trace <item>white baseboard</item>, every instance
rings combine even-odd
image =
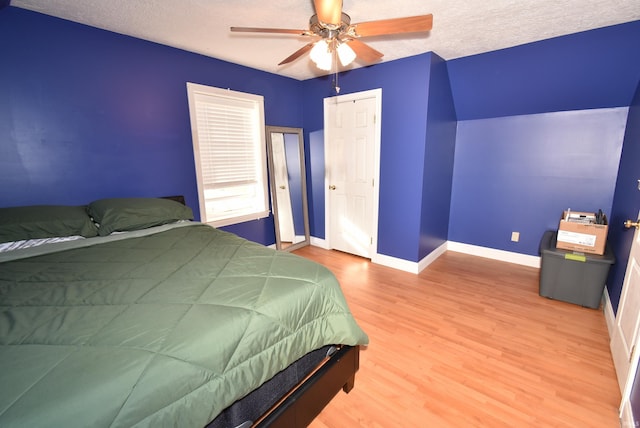
[[[424,258],[418,262],[413,262],[398,258],[376,253],[371,257],[371,262],[407,272],[417,274],[423,270],[447,250],[447,244],[446,242],[433,251]],[[310,239],[310,244],[324,249],[329,249],[326,240],[311,236]]]
[[[503,261],[531,267],[540,268],[540,257],[490,248],[450,241],[447,242],[447,250],[457,252]]]
[[[329,248],[327,244],[326,240],[312,236],[310,238],[310,243],[313,247],[314,246],[329,250]]]
[[[380,254],[376,254],[371,257],[371,262],[393,268],[412,273],[419,273],[419,263],[407,261],[407,260],[397,258]],[[310,244],[314,246],[329,250],[326,240],[319,238],[311,237]]]
[[[418,262],[413,262],[381,254],[375,254],[372,259],[372,262],[378,264],[411,273],[418,274],[432,263],[439,257],[447,251],[447,243],[445,242]]]
[[[540,257],[511,252],[484,247],[461,243],[451,241],[447,241],[418,262],[413,262],[398,258],[381,254],[376,254],[371,258],[371,262],[411,273],[418,274],[448,250],[473,255],[527,266],[531,267],[540,268]],[[326,240],[312,236],[310,240],[311,245],[325,249],[329,249]]]
[[[603,310],[608,332],[610,340],[613,336],[615,325],[615,313],[612,306],[609,295],[608,289],[605,285],[603,296]]]
[[[373,263],[379,264],[396,269],[417,274],[423,270],[439,257],[447,251],[452,251],[518,264],[536,268],[540,268],[541,257],[527,255],[461,243],[451,241],[447,241],[424,258],[418,262],[411,262],[406,260],[380,254],[375,254],[371,259]],[[615,326],[615,314],[609,296],[608,288],[605,286],[603,297],[603,310],[609,336],[611,339]],[[325,249],[329,249],[324,239],[311,237],[311,245],[317,246]]]
[[[448,244],[446,241],[434,250],[421,260],[418,263],[418,272],[422,272],[426,268],[438,258],[447,251]]]
[[[537,268],[540,268],[540,257],[526,255],[500,250],[449,241],[447,250],[499,260]],[[611,339],[615,326],[615,314],[609,296],[608,288],[605,286],[603,297],[603,310],[609,336]]]
[[[406,260],[385,255],[381,254],[376,254],[371,259],[372,263],[379,264],[388,267],[396,269],[415,274],[419,273],[419,268],[417,262],[411,262]]]

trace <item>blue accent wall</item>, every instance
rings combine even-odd
[[[450,211],[456,135],[456,117],[446,61],[436,55],[431,55],[431,72],[429,76],[429,89],[426,128],[426,138],[422,187],[421,217],[419,242],[418,261],[425,257],[448,240]]]
[[[539,237],[546,229],[556,229],[561,210],[568,207],[592,211],[602,207],[609,215],[610,227],[608,240],[617,256],[606,285],[613,308],[617,310],[633,232],[623,230],[622,223],[626,218],[634,218],[640,209],[638,186],[640,158],[640,58],[637,47],[640,36],[640,21],[628,23],[451,61],[448,64],[458,120],[449,236],[450,240],[538,256]],[[637,389],[635,385],[631,400],[635,412],[640,408]],[[510,231],[521,231],[521,243],[510,243]]]
[[[597,212],[599,208],[609,215],[611,210],[627,112],[627,108],[576,111],[459,121],[457,135],[449,237],[452,241],[537,256],[542,235],[547,230],[557,229],[562,211],[566,209]],[[520,242],[510,242],[512,231],[520,232]]]
[[[629,106],[640,75],[640,56],[637,51],[640,38],[640,21],[627,23],[550,39],[510,48],[452,60],[448,64],[458,120],[464,120],[533,114],[547,112]]]
[[[628,255],[633,239],[634,229],[626,229],[622,226],[624,221],[628,219],[635,220],[640,210],[640,192],[638,188],[640,176],[640,81],[627,116],[626,129],[613,200],[613,206],[609,221],[610,225],[608,239],[613,251],[617,257],[617,261],[610,270],[607,287],[612,305],[616,313],[618,307],[628,260]]]
[[[340,95],[382,88],[382,122],[379,200],[378,253],[415,262],[419,260],[423,254],[446,240],[455,130],[455,115],[445,62],[434,54],[430,53],[345,72],[339,75]],[[304,120],[305,133],[309,136],[309,153],[314,154],[309,160],[310,204],[313,208],[311,235],[324,239],[324,163],[323,134],[319,132],[323,127],[323,99],[333,95],[331,77],[303,81],[306,100]]]
[[[196,183],[186,88],[186,81],[264,95],[266,123],[281,126],[302,127],[301,82],[176,49],[105,31],[13,7],[0,9],[0,49],[3,64],[0,72],[0,206],[39,204],[83,204],[102,197],[153,196],[182,194],[199,219]],[[228,228],[240,235],[265,244],[275,243],[273,219],[269,218]]]
[[[431,53],[341,73],[339,77],[340,95],[382,88],[382,120],[378,241],[378,253],[416,262],[418,255],[418,242],[420,219],[420,208],[426,127],[428,87]],[[304,81],[304,94],[307,99],[304,116],[305,132],[314,133],[323,128],[323,99],[333,95],[331,76]],[[324,210],[320,212],[317,208],[320,204],[324,208],[324,160],[310,159],[314,214],[311,235],[324,239]],[[313,144],[324,147],[324,141],[315,137]],[[310,150],[315,153],[321,150],[317,147]],[[321,184],[319,171],[322,171]],[[323,230],[318,230],[320,224]]]
[[[616,309],[622,282],[619,271],[626,265],[628,251],[616,228],[621,216],[630,216],[623,200],[636,195],[613,196],[617,180],[619,189],[621,178],[635,182],[638,162],[634,147],[638,146],[636,116],[630,108],[640,80],[640,59],[637,42],[640,38],[640,21],[627,23],[449,61],[448,66],[458,121],[449,236],[450,240],[537,256],[539,241],[544,230],[556,228],[562,210],[568,208],[591,211],[601,208],[608,214],[611,225],[609,240],[618,258],[607,283],[611,300]],[[511,231],[521,231],[519,243],[510,243]]]

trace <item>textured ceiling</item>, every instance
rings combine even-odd
[[[278,66],[279,62],[308,42],[306,38],[289,35],[230,33],[229,26],[307,29],[309,17],[314,13],[312,0],[272,0],[268,2],[254,0],[12,0],[11,5],[190,51],[301,80],[327,74],[315,68],[307,55],[290,64]],[[452,0],[343,0],[343,11],[351,16],[352,23],[432,13],[434,17],[433,30],[424,34],[368,38],[362,40],[385,54],[383,62],[433,51],[446,60],[491,51],[558,36],[640,19],[640,0],[488,0],[484,1]]]

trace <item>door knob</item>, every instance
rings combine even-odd
[[[286,188],[284,187],[286,186],[282,185],[278,187],[283,190]]]
[[[633,220],[626,220],[624,223],[625,228],[629,229],[629,228],[633,227],[637,229],[639,229],[640,227],[640,222],[636,221],[636,222],[631,221]]]
[[[334,185],[330,185],[329,188],[331,190],[335,190],[336,188],[336,186]]]

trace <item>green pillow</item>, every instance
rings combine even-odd
[[[98,232],[102,237],[117,231],[132,231],[182,220],[193,220],[193,213],[190,208],[173,200],[157,198],[113,198],[94,201],[87,206],[87,212],[98,225]]]
[[[28,206],[0,208],[0,242],[9,242],[32,239],[74,236],[92,237],[97,235],[97,229],[95,225],[87,214],[84,206],[37,205],[35,206]]]

